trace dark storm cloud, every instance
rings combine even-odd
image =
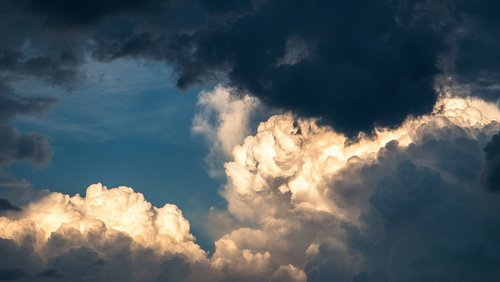
[[[28,237],[24,245],[19,245],[12,240],[0,238],[0,253],[2,254],[0,257],[0,279],[5,281],[14,280],[27,281],[31,271],[37,271],[41,266],[41,259],[34,251],[32,243]]]
[[[0,281],[14,280],[18,280],[25,276],[26,274],[24,269],[22,268],[6,268],[4,269],[0,269]]]
[[[496,62],[500,62],[500,39],[498,35],[500,28],[500,17],[497,16],[500,11],[500,2],[492,0],[469,1],[463,0],[457,0],[457,11],[463,23],[458,32],[458,55],[456,63],[457,72],[461,81],[470,85],[475,94],[491,100],[498,100],[500,97],[499,82],[500,78],[500,65]]]
[[[3,75],[2,79],[4,84],[6,79],[14,80],[33,77],[41,80],[50,85],[57,86],[61,86],[66,89],[70,90],[74,87],[79,79],[81,74],[78,73],[77,68],[83,60],[77,56],[81,54],[76,54],[70,51],[64,50],[52,56],[41,55],[37,55],[33,57],[28,57],[16,51],[6,50],[0,50],[0,71]]]
[[[63,276],[58,269],[51,268],[46,270],[45,270],[38,274],[37,275],[36,277],[54,279],[60,279],[64,278],[64,274]]]
[[[362,4],[344,1],[271,1],[229,23],[198,32],[198,46],[187,62],[179,66],[180,76],[177,84],[182,87],[199,80],[214,70],[226,70],[231,83],[239,88],[246,89],[270,105],[291,110],[305,116],[320,117],[340,131],[354,133],[360,130],[368,131],[375,125],[394,125],[400,122],[409,114],[417,115],[430,111],[436,99],[436,94],[433,89],[433,76],[439,72],[436,66],[438,56],[445,48],[439,34],[429,26],[412,24],[413,11],[408,11],[410,17],[399,11],[400,7],[385,1],[370,2]]]
[[[484,187],[493,192],[498,192],[500,189],[500,132],[492,137],[491,141],[485,146],[484,150],[486,154],[485,159],[485,164],[481,176],[481,181]]]
[[[34,13],[40,13],[45,16],[46,23],[50,25],[68,25],[75,26],[88,25],[97,22],[105,17],[121,13],[129,13],[134,14],[154,8],[160,7],[162,2],[167,3],[171,1],[145,0],[146,1],[125,0],[109,0],[105,1],[95,0],[82,0],[72,1],[58,0],[40,1],[33,0],[29,1],[24,1],[22,7],[25,10]]]
[[[318,117],[338,130],[351,134],[361,131],[369,131],[377,125],[395,126],[409,115],[419,115],[430,111],[437,97],[434,87],[434,76],[455,68],[460,78],[469,83],[485,85],[489,96],[497,97],[495,87],[499,69],[494,63],[498,55],[498,39],[495,35],[498,28],[498,18],[494,12],[498,6],[494,0],[484,0],[479,3],[467,1],[396,1],[382,0],[359,3],[347,1],[255,1],[246,0],[236,1],[164,1],[156,0],[140,1],[70,1],[54,0],[49,1],[8,1],[7,9],[12,10],[14,15],[7,15],[6,23],[25,23],[19,26],[20,34],[14,42],[3,47],[5,70],[23,75],[40,77],[48,83],[71,88],[83,75],[79,70],[85,54],[91,54],[94,59],[107,61],[123,57],[142,58],[164,62],[173,65],[178,86],[184,88],[196,83],[211,81],[215,78],[225,80],[232,85],[250,92],[271,106],[293,111],[303,116]],[[21,47],[29,40],[38,53],[34,56],[26,56]],[[456,68],[442,65],[445,56],[457,58]],[[1,33],[13,33],[8,28]],[[452,50],[458,50],[457,55],[452,55]],[[63,57],[70,58],[65,64]]]

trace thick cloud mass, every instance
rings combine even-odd
[[[457,33],[458,46],[458,54],[456,64],[456,70],[462,83],[469,85],[475,94],[490,100],[498,100],[500,96],[498,90],[500,74],[500,68],[497,63],[500,59],[500,39],[497,34],[500,28],[500,20],[497,15],[500,8],[500,4],[498,1],[490,0],[471,1],[459,0],[457,4],[460,19],[463,24]]]
[[[15,179],[7,168],[18,160],[46,165],[53,154],[47,139],[35,133],[22,133],[9,122],[15,115],[40,113],[54,103],[53,98],[20,96],[13,87],[27,78],[71,91],[85,75],[79,68],[88,60],[109,61],[125,57],[164,62],[171,65],[179,88],[220,79],[230,87],[201,95],[201,111],[194,120],[194,131],[207,137],[212,146],[210,158],[215,165],[228,158],[224,166],[227,183],[220,192],[227,202],[227,211],[212,210],[212,225],[225,227],[219,231],[214,253],[209,255],[196,244],[187,220],[176,206],[168,204],[158,209],[129,187],[106,188],[98,183],[89,187],[84,198],[45,191],[29,197],[27,189],[17,193],[2,193],[0,204],[0,280],[133,281],[500,281],[500,251],[499,160],[500,111],[496,105],[485,101],[498,101],[499,53],[497,2],[491,0],[395,1],[385,0],[360,2],[315,0],[311,1],[260,0],[224,1],[61,1],[6,0],[0,12],[0,186],[26,186],[28,182]],[[248,136],[249,119],[258,102],[292,112],[274,116],[259,125],[256,134]],[[452,97],[445,91],[464,88],[462,97]]]
[[[178,83],[181,87],[218,68],[226,69],[233,85],[249,91],[270,105],[291,110],[305,116],[321,117],[340,131],[354,133],[360,130],[370,131],[374,124],[393,125],[402,122],[408,114],[419,115],[430,111],[437,97],[433,89],[433,76],[438,73],[436,65],[438,54],[444,47],[438,34],[428,26],[417,24],[411,25],[405,14],[398,14],[401,8],[386,1],[372,1],[362,4],[344,1],[270,1],[246,13],[229,24],[200,31],[198,45],[189,63],[180,66],[180,77]],[[364,114],[352,116],[352,109]]]
[[[487,144],[484,150],[486,154],[486,160],[483,171],[481,177],[482,182],[485,187],[491,191],[498,192],[500,189],[500,132],[492,137],[491,141]]]
[[[408,119],[398,129],[378,128],[374,136],[361,136],[355,141],[309,119],[296,119],[290,114],[277,115],[260,124],[256,134],[249,136],[231,152],[233,159],[225,164],[228,181],[222,193],[228,204],[228,212],[213,210],[212,224],[217,225],[219,220],[230,223],[215,242],[215,252],[209,255],[199,247],[189,229],[189,223],[175,206],[168,204],[160,208],[154,207],[140,194],[127,187],[108,189],[100,184],[89,186],[85,197],[48,192],[38,196],[19,210],[5,210],[0,220],[0,251],[7,256],[0,257],[0,277],[20,280],[47,279],[113,281],[320,281],[496,281],[500,278],[499,266],[500,207],[498,195],[483,188],[485,174],[494,159],[500,122],[500,111],[497,106],[475,98],[459,98],[448,96],[439,100],[432,114]]]
[[[189,231],[189,224],[176,206],[168,204],[160,208],[154,207],[140,194],[127,187],[108,189],[100,184],[96,184],[89,187],[84,198],[77,195],[72,197],[58,193],[50,193],[24,207],[22,211],[15,214],[11,217],[0,217],[0,248],[2,252],[1,266],[6,275],[12,275],[12,269],[16,269],[15,274],[23,278],[62,278],[66,281],[81,281],[86,280],[103,281],[107,279],[114,281],[150,281],[163,275],[174,275],[177,270],[180,278],[189,274],[182,266],[203,259],[205,254],[194,242],[194,238]]]
[[[499,198],[481,188],[479,179],[484,161],[483,147],[498,129],[500,113],[496,106],[474,99],[445,98],[439,102],[434,114],[405,122],[401,127],[393,130],[379,129],[375,138],[363,137],[357,142],[348,142],[345,136],[322,127],[309,120],[296,120],[291,116],[276,116],[261,124],[256,135],[247,137],[244,143],[233,151],[234,161],[225,164],[229,182],[223,194],[228,201],[229,213],[253,227],[238,229],[222,238],[234,241],[236,245],[269,252],[271,263],[282,264],[286,261],[304,267],[308,281],[496,281],[500,276],[497,266],[500,261],[496,239],[499,235],[498,216]],[[243,238],[253,238],[250,243]]]
[[[397,126],[409,115],[420,115],[430,112],[438,96],[434,88],[436,74],[455,77],[478,91],[471,92],[492,100],[498,99],[497,83],[498,69],[494,63],[498,55],[497,32],[496,1],[391,1],[385,0],[362,2],[313,0],[305,2],[277,0],[251,1],[140,1],[65,1],[6,1],[0,32],[8,39],[0,44],[0,69],[4,75],[13,78],[34,77],[51,84],[71,90],[84,75],[78,68],[89,58],[103,62],[123,57],[136,57],[165,62],[173,66],[177,85],[181,87],[222,78],[240,91],[249,91],[267,105],[293,111],[303,117],[318,117],[338,131],[354,136],[358,131],[369,132],[375,126]]]
[[[160,208],[154,207],[140,194],[127,187],[120,187],[109,189],[99,183],[88,187],[85,197],[77,195],[72,197],[59,193],[47,193],[23,207],[22,211],[11,205],[4,210],[16,210],[0,218],[0,279],[24,280],[59,279],[66,281],[232,281],[257,281],[272,275],[272,281],[304,281],[305,273],[292,265],[284,265],[275,269],[269,262],[269,253],[255,253],[250,250],[238,248],[233,242],[222,239],[216,242],[218,251],[212,258],[208,258],[203,250],[194,242],[195,238],[190,232],[189,223],[175,205],[167,204]]]

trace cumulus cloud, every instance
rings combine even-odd
[[[312,120],[295,119],[290,115],[275,116],[260,125],[256,135],[247,137],[242,145],[236,147],[233,152],[234,160],[225,164],[229,181],[223,192],[231,215],[253,227],[251,231],[238,229],[222,238],[232,240],[241,248],[270,253],[270,264],[284,265],[288,261],[303,268],[309,281],[439,281],[450,278],[463,281],[495,281],[500,275],[494,266],[499,262],[495,240],[498,235],[498,198],[490,196],[478,185],[484,160],[483,147],[499,129],[500,112],[496,106],[479,99],[467,98],[443,97],[430,115],[408,119],[401,127],[393,129],[377,129],[374,136],[359,135],[356,142],[339,133],[318,125]],[[252,238],[250,248],[245,238]]]
[[[193,242],[194,238],[189,232],[189,224],[180,211],[176,206],[168,204],[161,208],[154,207],[144,199],[142,194],[134,192],[131,188],[123,187],[108,189],[100,184],[89,186],[85,198],[78,195],[72,197],[58,193],[51,193],[25,206],[19,218],[14,219],[2,218],[2,237],[15,240],[19,242],[27,235],[35,236],[34,248],[41,253],[64,252],[64,248],[50,250],[50,244],[57,235],[64,237],[74,232],[83,236],[102,236],[105,240],[107,235],[112,237],[124,235],[128,236],[138,244],[160,251],[169,251],[186,254],[193,259],[199,258],[203,253]],[[30,230],[29,234],[23,234],[22,230]]]
[[[16,115],[40,113],[56,101],[45,97],[23,97],[15,93],[11,83],[33,78],[71,91],[84,76],[79,67],[87,60],[107,61],[128,57],[170,63],[179,88],[223,77],[231,85],[200,94],[200,111],[193,121],[193,132],[204,136],[212,148],[207,159],[213,175],[223,161],[228,181],[222,191],[229,210],[219,214],[226,230],[215,243],[215,253],[208,256],[195,242],[186,220],[175,206],[153,207],[142,195],[126,187],[108,189],[99,184],[90,186],[85,197],[50,192],[30,193],[29,189],[1,190],[0,245],[0,279],[32,280],[37,279],[136,281],[156,279],[198,281],[326,281],[440,281],[448,279],[466,281],[498,281],[499,195],[484,190],[498,191],[498,137],[500,113],[497,106],[476,98],[439,96],[435,86],[436,75],[464,86],[466,96],[479,96],[491,101],[498,100],[498,4],[494,1],[376,1],[363,5],[342,1],[189,1],[88,1],[25,1],[3,2],[0,50],[0,186],[27,187],[29,182],[13,178],[8,169],[14,162],[25,161],[40,165],[48,163],[53,153],[46,138],[34,133],[22,133],[8,122]],[[259,103],[294,112],[275,116],[262,123],[254,135],[248,135],[251,116]]]
[[[222,238],[216,242],[217,252],[210,258],[195,242],[195,238],[190,232],[190,224],[175,205],[167,204],[160,208],[155,207],[144,199],[143,195],[123,186],[109,189],[101,184],[95,184],[88,187],[84,198],[79,195],[71,196],[54,192],[47,192],[23,206],[22,210],[5,200],[2,209],[16,211],[0,215],[0,250],[3,255],[0,259],[0,278],[21,280],[56,279],[63,281],[86,281],[90,279],[94,281],[224,281],[253,281],[265,279],[272,276],[275,281],[286,281],[289,277],[293,281],[306,281],[304,272],[292,265],[276,266],[270,263],[270,254],[266,252],[257,252],[232,238]],[[246,234],[241,231],[237,231],[241,236]]]
[[[0,217],[0,234],[3,252],[22,250],[26,253],[11,254],[21,259],[19,263],[13,262],[0,264],[7,269],[20,269],[25,277],[61,277],[68,281],[77,281],[89,279],[101,281],[107,279],[114,281],[139,281],[150,280],[162,275],[163,268],[179,268],[178,273],[186,276],[190,273],[182,270],[182,265],[202,260],[205,255],[198,245],[194,243],[195,237],[189,232],[189,223],[176,206],[168,204],[160,208],[155,207],[145,200],[142,194],[134,192],[131,188],[123,187],[108,189],[100,184],[89,186],[85,198],[78,195],[72,197],[58,193],[50,193],[24,206],[23,210],[9,217]],[[27,259],[33,259],[36,263],[26,264]]]
[[[183,281],[440,281],[448,279],[464,281],[496,281],[500,276],[497,265],[500,260],[497,242],[500,218],[499,198],[481,188],[484,171],[489,165],[500,124],[500,111],[497,106],[479,99],[442,96],[432,114],[408,119],[398,128],[378,128],[373,136],[361,134],[354,140],[308,119],[298,119],[289,114],[274,116],[260,124],[256,134],[248,136],[232,152],[233,159],[225,165],[228,181],[222,193],[228,204],[228,213],[218,215],[231,224],[216,241],[214,254],[208,254],[199,247],[190,231],[189,223],[176,206],[168,204],[158,209],[146,201],[142,195],[127,187],[107,188],[100,184],[90,185],[84,198],[51,192],[43,193],[21,206],[22,210],[8,211],[0,219],[0,250],[12,259],[0,258],[0,274],[10,279],[40,279],[128,281],[140,281],[157,279]]]
[[[206,159],[209,169],[210,176],[219,176],[223,173],[220,169],[225,161],[230,157],[232,149],[237,145],[241,143],[246,136],[250,133],[250,125],[252,116],[259,104],[257,99],[246,94],[234,94],[237,90],[233,88],[224,87],[219,85],[215,87],[212,91],[203,91],[199,94],[198,103],[200,110],[195,116],[193,120],[192,133],[204,136],[209,145],[210,151]]]

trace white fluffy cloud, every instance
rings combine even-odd
[[[48,193],[23,206],[21,212],[7,211],[0,221],[0,251],[16,259],[0,258],[0,275],[24,279],[59,278],[74,281],[85,279],[115,281],[339,281],[495,281],[499,279],[500,248],[497,242],[500,232],[500,198],[481,186],[480,178],[485,164],[483,148],[500,129],[500,112],[497,106],[475,98],[443,97],[437,104],[433,113],[419,118],[410,118],[398,128],[376,130],[374,136],[361,136],[353,141],[327,127],[320,126],[313,120],[297,119],[288,114],[274,116],[260,124],[256,134],[242,139],[254,101],[231,99],[226,89],[216,88],[215,92],[202,94],[202,104],[209,107],[197,117],[198,132],[207,134],[218,152],[228,154],[232,146],[232,160],[225,164],[227,183],[221,193],[228,203],[228,212],[216,214],[228,230],[215,241],[215,253],[207,254],[198,246],[189,230],[189,223],[174,205],[156,208],[129,187],[108,188],[98,184],[90,186],[85,197]]]
[[[234,160],[225,164],[229,182],[224,192],[229,204],[231,213],[242,218],[261,218],[263,210],[270,214],[281,210],[276,202],[266,207],[256,208],[260,205],[283,198],[290,197],[286,201],[292,205],[294,209],[309,209],[331,213],[341,218],[356,217],[359,213],[348,212],[337,204],[335,199],[327,197],[332,179],[340,172],[353,163],[367,163],[376,161],[380,150],[388,144],[397,144],[402,147],[414,146],[426,138],[451,139],[462,137],[477,138],[482,134],[490,136],[498,130],[497,122],[500,118],[500,112],[496,106],[478,99],[468,98],[448,98],[441,99],[436,106],[434,113],[417,119],[410,118],[401,127],[394,129],[376,129],[374,136],[360,135],[357,141],[348,140],[345,136],[325,127],[318,126],[313,120],[297,120],[291,115],[273,116],[266,122],[260,124],[256,135],[247,137],[242,145],[236,147],[233,151]],[[460,128],[459,133],[451,128]]]
[[[328,128],[319,126],[313,120],[297,120],[290,115],[275,116],[260,125],[255,136],[250,136],[233,150],[234,160],[225,164],[228,183],[223,192],[230,214],[253,228],[253,235],[237,236],[237,230],[228,235],[237,245],[246,240],[240,238],[252,238],[253,250],[270,253],[270,265],[282,265],[289,263],[304,267],[310,281],[402,281],[427,280],[451,275],[470,281],[500,277],[500,273],[483,265],[498,263],[493,240],[481,239],[477,236],[495,237],[499,236],[497,218],[499,199],[494,195],[489,195],[478,185],[484,154],[482,149],[486,143],[500,128],[500,112],[496,106],[478,99],[446,97],[440,100],[432,114],[415,119],[411,118],[397,129],[377,129],[374,136],[359,136],[358,140],[352,141]],[[453,218],[453,212],[464,213],[466,225],[445,224],[438,232],[434,225],[441,224],[430,219],[418,219],[424,210],[442,220]],[[464,260],[470,259],[478,249],[484,249],[485,264],[480,266],[452,260],[454,255],[462,255]],[[472,227],[482,229],[492,226],[491,230],[477,230],[475,236],[459,235]],[[407,221],[414,228],[425,232],[408,231],[402,226],[393,224]],[[448,237],[463,238],[449,241],[450,247],[442,243]],[[419,262],[429,265],[419,269],[411,265]],[[475,221],[480,213],[483,223],[477,225]],[[404,251],[418,254],[404,257]],[[489,276],[481,276],[483,271],[490,271]],[[450,209],[438,210],[439,204]],[[469,195],[469,200],[462,198],[464,193]],[[391,255],[401,255],[396,261]],[[446,257],[437,259],[425,255]],[[261,241],[256,234],[264,234]],[[462,271],[451,271],[458,266]],[[387,245],[374,246],[379,242]]]
[[[30,249],[33,256],[38,257],[39,267],[28,270],[26,276],[44,272],[43,266],[49,267],[53,265],[60,275],[71,280],[75,279],[71,268],[78,268],[79,256],[84,256],[82,264],[91,263],[92,267],[88,266],[89,275],[103,275],[99,278],[118,278],[110,275],[114,269],[106,270],[109,265],[121,260],[129,260],[119,266],[131,268],[126,270],[134,272],[126,280],[136,281],[153,277],[161,272],[161,260],[168,261],[177,256],[187,263],[205,260],[205,254],[195,242],[195,238],[190,232],[189,222],[183,217],[182,212],[174,205],[168,204],[158,209],[145,200],[142,194],[134,192],[131,188],[123,187],[108,189],[100,184],[95,184],[88,187],[85,198],[78,195],[72,197],[59,193],[50,193],[23,207],[21,212],[12,213],[10,217],[0,217],[0,238],[15,242],[23,249]],[[156,263],[152,264],[140,261],[148,258]],[[74,264],[67,264],[67,260],[75,260]],[[101,270],[109,273],[99,273]]]

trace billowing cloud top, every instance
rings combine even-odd
[[[10,121],[17,115],[35,115],[48,109],[56,100],[52,98],[17,94],[15,84],[30,79],[70,91],[85,77],[80,66],[89,61],[107,62],[120,58],[136,58],[169,64],[180,89],[198,83],[225,81],[229,88],[220,87],[200,95],[200,111],[193,121],[193,132],[204,135],[212,147],[207,160],[215,176],[223,166],[227,182],[220,192],[227,202],[227,210],[211,209],[211,227],[217,235],[212,255],[197,246],[188,222],[176,205],[154,206],[129,187],[106,188],[100,184],[90,185],[84,197],[46,191],[20,200],[11,194],[0,200],[0,280],[141,281],[500,281],[500,212],[499,185],[500,151],[498,95],[499,21],[497,0],[387,1],[294,1],[278,0],[204,1],[161,1],[74,0],[27,1],[3,0],[0,19],[0,186],[28,186],[26,181],[13,179],[8,167],[21,160],[40,165],[49,164],[53,151],[47,139],[36,133],[21,133]],[[250,134],[253,112],[263,104],[282,114],[275,115],[259,125],[255,134]]]
[[[260,124],[255,135],[248,137],[232,151],[233,159],[225,164],[228,181],[222,193],[228,204],[228,211],[212,210],[212,224],[216,226],[225,222],[233,222],[228,229],[220,230],[213,255],[206,253],[197,244],[189,229],[189,223],[176,206],[168,204],[160,208],[154,207],[140,194],[127,187],[107,188],[100,184],[90,185],[84,198],[49,192],[16,210],[4,210],[0,222],[0,251],[8,255],[1,259],[0,275],[22,279],[56,278],[71,281],[90,279],[97,281],[150,281],[154,280],[197,281],[405,281],[427,280],[494,281],[500,277],[497,265],[500,260],[497,239],[500,219],[499,199],[491,186],[484,187],[495,158],[495,146],[500,128],[500,111],[495,105],[476,98],[460,98],[448,96],[439,100],[432,114],[406,120],[399,128],[379,128],[374,136],[361,135],[354,141],[309,119],[297,119],[289,114],[277,115]]]

